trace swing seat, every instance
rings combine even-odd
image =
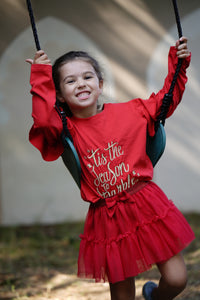
[[[153,167],[154,167],[162,155],[165,149],[166,143],[166,135],[164,127],[160,122],[158,128],[158,129],[153,137],[151,137],[147,134],[146,152],[150,159],[152,163]]]
[[[79,188],[81,187],[81,180],[80,182],[81,176],[81,167],[79,158],[75,148],[72,142],[69,138],[70,137],[65,137],[66,144],[64,150],[63,154],[61,156],[64,163],[67,168],[75,181]]]

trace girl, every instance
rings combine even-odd
[[[52,68],[51,63],[44,51],[40,50],[35,55],[34,60],[26,60],[32,65],[31,74],[31,80],[33,100],[33,110],[32,114],[34,122],[30,132],[30,142],[39,149],[44,159],[48,161],[56,160],[63,152],[61,137],[63,126],[55,105],[56,99],[67,113],[67,125],[80,159],[82,171],[81,178],[81,197],[90,203],[89,209],[85,224],[84,232],[81,239],[78,263],[78,277],[95,278],[96,282],[109,280],[110,286],[111,300],[122,300],[135,299],[135,289],[134,276],[150,268],[151,264],[157,264],[161,277],[158,287],[154,282],[147,282],[143,288],[143,295],[146,300],[154,299],[165,300],[173,299],[184,289],[187,280],[185,263],[180,253],[194,238],[193,232],[181,213],[152,180],[153,174],[153,166],[146,153],[146,131],[153,137],[155,120],[159,114],[164,94],[168,91],[174,74],[178,58],[182,58],[183,62],[174,91],[174,96],[167,117],[171,115],[180,101],[187,81],[186,70],[190,61],[190,54],[187,47],[187,39],[183,37],[170,49],[168,65],[169,69],[163,88],[156,94],[152,94],[148,100],[135,99],[126,103],[104,104],[102,109],[98,110],[97,102],[103,88],[103,78],[98,63],[85,52],[70,52],[57,59]]]

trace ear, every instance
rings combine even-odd
[[[104,84],[103,80],[100,80],[99,83],[99,87],[101,91],[102,94],[103,91],[103,82]]]
[[[63,102],[64,104],[65,100],[59,91],[56,91],[56,97],[62,104]]]

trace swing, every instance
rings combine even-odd
[[[168,93],[164,96],[160,114],[157,119],[155,123],[155,136],[151,137],[147,134],[146,152],[150,159],[152,163],[153,167],[155,166],[162,155],[165,149],[166,143],[166,135],[164,127],[166,118],[169,108],[170,104],[173,99],[173,92],[180,69],[182,63],[182,59],[178,59],[178,62],[174,76]],[[64,152],[61,156],[63,161],[79,188],[81,185],[80,181],[81,177],[81,167],[79,158],[75,148],[73,142],[72,138],[67,128],[67,122],[65,112],[60,109],[58,105],[55,106],[61,118],[63,125],[63,131],[61,136],[64,148]],[[37,51],[41,49],[38,37],[32,8],[30,0],[26,0],[31,24],[36,47]],[[176,0],[172,0],[174,9],[177,26],[179,37],[180,39],[182,36],[182,31],[178,9],[177,5]]]

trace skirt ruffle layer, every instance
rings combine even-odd
[[[103,281],[108,281],[113,283],[124,280],[129,277],[135,276],[149,269],[152,264],[164,262],[184,249],[194,238],[194,234],[184,217],[181,213],[156,184],[150,182],[144,188],[133,194],[125,192],[118,196],[117,200],[111,197],[106,204],[95,205],[91,204],[88,213],[85,224],[84,233],[81,237],[78,265],[78,277],[94,278],[96,282]]]

